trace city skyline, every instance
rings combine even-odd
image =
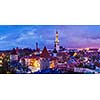
[[[42,47],[47,46],[47,48],[52,49],[54,48],[55,34],[57,30],[59,34],[60,45],[65,47],[66,48],[85,48],[89,47],[100,48],[100,25],[1,25],[0,28],[0,50],[4,50],[11,49],[16,47],[23,48],[30,48],[34,49],[35,47],[36,42],[38,42],[40,48],[44,48]]]

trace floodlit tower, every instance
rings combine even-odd
[[[55,47],[58,52],[59,50],[59,40],[58,35],[58,31],[56,31],[56,35],[55,42]]]

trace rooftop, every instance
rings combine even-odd
[[[45,58],[49,58],[50,56],[48,52],[46,47],[45,46],[40,56],[41,57]]]

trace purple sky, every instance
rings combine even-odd
[[[59,33],[59,35],[60,45],[61,45],[67,48],[73,48],[90,47],[100,47],[100,26],[98,25],[4,25],[6,26],[1,25],[0,28],[0,49],[10,49],[17,46],[21,48],[21,47],[24,48],[24,47],[35,48],[35,43],[37,42],[39,43],[39,47],[42,48],[45,46],[47,46],[47,48],[53,48],[54,44],[55,36],[56,29]]]

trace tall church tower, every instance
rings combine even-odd
[[[59,50],[59,42],[58,35],[58,31],[56,31],[56,35],[55,42],[55,48],[58,52]]]

